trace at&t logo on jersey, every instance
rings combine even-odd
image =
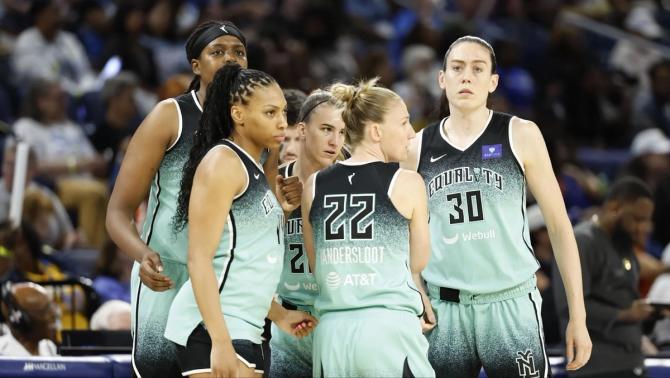
[[[353,273],[341,275],[336,272],[329,272],[326,277],[326,286],[332,289],[336,289],[340,287],[347,286],[353,287],[370,286],[374,285],[377,273]]]

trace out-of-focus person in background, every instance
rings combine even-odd
[[[592,359],[578,372],[570,372],[569,377],[644,377],[644,358],[641,347],[642,341],[642,322],[652,315],[653,309],[639,294],[638,283],[640,268],[633,249],[636,232],[650,224],[654,205],[651,191],[645,183],[636,178],[625,177],[613,184],[599,212],[589,220],[581,223],[575,227],[575,234],[581,261],[588,330],[593,342]],[[554,268],[553,283],[557,313],[563,330],[568,320],[568,310],[565,293],[558,280],[558,273]]]
[[[89,64],[88,58],[82,45],[75,35],[62,29],[63,17],[62,9],[56,0],[33,0],[31,3],[30,14],[33,18],[34,26],[23,31],[17,38],[13,54],[13,67],[21,82],[29,82],[38,78],[58,81],[65,91],[69,94],[76,97],[93,89],[95,78]]]
[[[17,120],[13,127],[15,134],[30,145],[34,149],[37,156],[37,174],[44,179],[52,181],[61,200],[66,208],[76,210],[78,223],[84,232],[87,241],[91,246],[99,248],[107,237],[104,223],[107,199],[107,186],[97,177],[105,177],[108,163],[103,156],[97,153],[81,127],[69,119],[67,112],[67,98],[61,87],[57,82],[41,79],[37,79],[29,84],[24,103],[24,117]]]
[[[129,302],[120,300],[113,299],[102,304],[91,317],[91,330],[107,330],[111,331],[130,330],[131,326],[131,308]]]
[[[284,89],[283,91],[287,104],[286,113],[288,126],[285,131],[285,138],[280,147],[280,165],[297,159],[299,154],[301,137],[298,125],[299,120],[298,118],[300,110],[307,96],[304,92],[296,89]]]
[[[16,357],[41,356],[57,356],[57,349],[55,343],[59,313],[57,307],[48,294],[47,290],[43,287],[34,283],[26,282],[13,284],[7,283],[2,286],[1,293],[1,313],[9,331],[0,337],[0,355]]]
[[[57,195],[47,187],[34,180],[37,170],[37,158],[33,149],[29,147],[26,175],[26,188],[23,213],[37,229],[43,242],[53,248],[60,250],[66,250],[78,245],[81,240],[79,233],[74,229],[71,219]],[[0,222],[8,220],[14,174],[16,151],[16,142],[8,137],[5,142],[2,166],[2,176],[0,180]]]
[[[97,264],[96,271],[97,275],[93,282],[93,287],[100,297],[102,303],[111,300],[121,300],[130,303],[130,278],[133,264],[133,260],[125,253],[112,241],[108,240],[102,248]]]

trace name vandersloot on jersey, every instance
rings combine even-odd
[[[380,264],[384,263],[384,257],[385,249],[383,246],[375,247],[353,247],[347,246],[345,247],[329,247],[324,249],[320,254],[320,259],[322,264]]]
[[[500,174],[490,169],[485,168],[457,167],[443,172],[435,176],[428,184],[428,193],[430,198],[437,192],[445,188],[455,184],[475,182],[476,180],[478,182],[483,179],[485,183],[500,191],[503,191],[504,181],[504,177]]]

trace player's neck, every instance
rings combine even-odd
[[[260,158],[262,154],[264,147],[256,144],[251,140],[247,138],[243,135],[233,131],[231,136],[227,138],[244,150],[246,153],[252,157],[254,161],[260,164]]]
[[[472,144],[477,137],[482,134],[487,125],[491,112],[488,108],[483,107],[472,112],[466,113],[451,108],[452,112],[449,117],[444,123],[443,128],[443,132],[450,143],[458,148],[463,149]]]
[[[354,162],[362,162],[379,161],[386,162],[386,157],[383,153],[379,145],[371,145],[362,141],[358,146],[354,147],[350,159],[347,161]]]
[[[294,174],[298,174],[297,175],[302,183],[307,182],[307,180],[312,174],[326,167],[313,159],[306,156],[307,153],[304,148],[296,160],[293,170]]]
[[[450,115],[444,125],[446,130],[453,134],[463,136],[471,136],[479,134],[484,127],[485,129],[488,118],[492,112],[486,107],[482,107],[472,111],[455,108],[450,108]]]

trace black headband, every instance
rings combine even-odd
[[[231,24],[222,24],[220,25],[214,25],[203,32],[192,45],[193,46],[188,52],[188,57],[189,62],[193,59],[197,59],[204,48],[212,41],[222,36],[229,35],[236,37],[240,40],[246,49],[246,39],[240,30],[235,26]]]
[[[333,98],[332,97],[328,97],[326,98],[316,102],[315,104],[306,110],[298,122],[303,122],[307,119],[309,115],[314,109],[320,105],[329,101]]]

